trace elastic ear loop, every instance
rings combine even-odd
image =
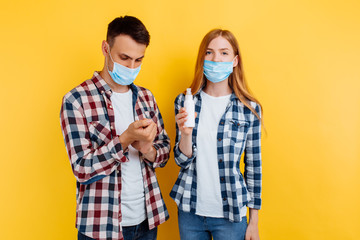
[[[110,50],[110,46],[108,44],[109,47],[108,52],[109,50],[109,55],[111,59],[111,60],[114,64],[114,62],[112,58]],[[110,73],[110,71],[108,67],[107,59],[106,57],[106,63],[107,69]]]

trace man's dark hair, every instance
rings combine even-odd
[[[113,46],[115,38],[121,34],[127,35],[129,36],[138,43],[147,45],[148,46],[150,41],[150,37],[149,33],[144,25],[140,20],[135,17],[131,16],[125,16],[123,17],[119,17],[114,19],[108,26],[107,37],[107,41],[111,47]]]

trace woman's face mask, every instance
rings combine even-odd
[[[207,60],[204,60],[204,65],[203,70],[204,74],[208,80],[215,83],[220,82],[228,78],[229,76],[233,71],[233,67],[234,61],[236,57],[230,62],[215,62]]]

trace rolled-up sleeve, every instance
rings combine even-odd
[[[89,184],[109,175],[115,170],[121,162],[128,161],[127,156],[129,152],[123,150],[118,137],[115,137],[103,145],[96,148],[92,145],[88,124],[81,107],[75,107],[73,102],[68,101],[64,96],[60,113],[60,118],[62,131],[68,156],[70,160],[73,172],[78,182],[85,184]]]

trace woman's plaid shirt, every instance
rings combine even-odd
[[[236,95],[233,93],[218,126],[217,137],[217,154],[223,209],[225,218],[236,222],[240,222],[240,208],[247,205],[249,208],[260,209],[261,205],[261,179],[262,175],[261,162],[261,124],[257,117],[237,99]],[[199,92],[194,95],[195,107],[197,114],[192,135],[193,147],[193,155],[189,158],[182,153],[179,148],[179,142],[181,137],[181,133],[176,125],[176,144],[174,148],[175,162],[181,167],[178,178],[170,194],[180,209],[189,212],[196,213],[197,189],[196,154],[197,156],[196,140],[199,117],[201,113],[201,97]],[[184,94],[180,94],[175,101],[175,115],[179,112],[180,108],[184,106]],[[243,176],[240,170],[240,159],[244,152],[245,171]],[[250,102],[252,106],[261,117],[261,113],[260,106],[254,102]]]
[[[123,150],[116,132],[114,120],[114,112],[110,98],[112,93],[110,88],[96,71],[91,79],[86,81],[66,94],[63,99],[60,117],[62,130],[67,151],[71,164],[72,169],[77,181],[77,194],[76,226],[79,231],[92,238],[103,240],[108,239],[123,239],[121,224],[122,217],[120,208],[121,198],[121,162],[129,161],[127,157],[128,149]],[[160,191],[154,169],[165,165],[169,157],[170,142],[164,127],[163,120],[153,95],[149,90],[131,84],[135,121],[150,117],[157,125],[157,133],[153,145],[157,151],[155,162],[149,162],[140,155],[145,194],[146,208],[147,217],[150,229],[166,221],[169,216]]]

